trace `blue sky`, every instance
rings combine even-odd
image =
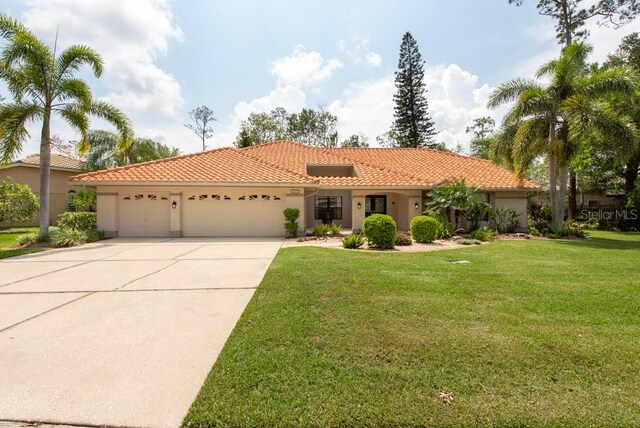
[[[559,53],[551,19],[537,15],[535,0],[527,0],[522,7],[509,6],[506,0],[414,1],[256,1],[118,0],[102,1],[72,0],[1,0],[3,10],[26,24],[45,41],[52,43],[58,25],[60,44],[85,43],[99,50],[106,62],[105,74],[98,82],[90,79],[95,95],[116,104],[132,117],[138,135],[156,138],[187,153],[199,150],[198,138],[183,126],[188,111],[204,103],[216,111],[215,133],[208,147],[228,146],[233,142],[241,121],[254,111],[268,111],[280,104],[291,111],[323,105],[338,116],[340,137],[344,139],[353,133],[364,133],[372,142],[392,124],[393,73],[397,65],[398,50],[403,33],[409,30],[417,40],[427,66],[425,79],[432,113],[440,139],[452,148],[458,141],[467,147],[469,136],[464,131],[474,118],[489,114],[499,120],[505,110],[489,111],[484,106],[492,87],[515,76],[530,76],[538,65]],[[595,60],[603,60],[625,34],[640,30],[638,21],[617,30],[599,27],[595,22],[589,24]],[[61,123],[55,122],[54,132],[67,141],[77,137]],[[24,153],[37,152],[37,140],[26,144]]]

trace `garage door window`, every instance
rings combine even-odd
[[[342,220],[342,197],[315,197],[315,220],[323,220],[328,212],[331,219],[338,220]]]

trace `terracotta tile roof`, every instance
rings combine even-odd
[[[155,183],[252,183],[296,184],[308,181],[308,177],[272,164],[266,160],[247,155],[240,150],[229,148],[223,148],[208,151],[136,164],[77,175],[70,179],[75,182],[124,183],[138,182]]]
[[[315,185],[341,187],[433,187],[448,178],[464,178],[469,186],[496,189],[538,189],[537,185],[527,181],[519,183],[510,172],[494,165],[489,161],[428,149],[384,149],[380,148],[362,149],[333,148],[329,149],[312,147],[289,141],[277,141],[243,149],[225,148],[106,170],[83,174],[73,177],[72,181],[91,183],[183,183],[276,184]],[[356,177],[319,177],[306,175],[308,164],[315,165],[353,165]]]
[[[52,153],[51,156],[51,169],[60,169],[81,171],[86,170],[86,164],[80,160],[60,154]],[[39,167],[40,163],[40,155],[32,155],[16,161],[11,164],[13,166],[26,165]]]

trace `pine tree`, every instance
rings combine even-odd
[[[399,56],[398,70],[395,74],[395,83],[397,91],[394,96],[395,108],[394,106],[395,130],[398,135],[398,143],[400,147],[430,147],[434,144],[433,139],[435,132],[433,120],[429,116],[426,95],[427,90],[424,81],[424,63],[419,52],[417,42],[408,31],[403,37]]]

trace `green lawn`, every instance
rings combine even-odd
[[[16,228],[0,229],[0,259],[22,255],[41,251],[44,249],[38,248],[14,248],[17,244],[19,236],[30,233],[38,232],[38,228],[34,227],[22,227],[20,228]]]
[[[184,421],[185,426],[571,426],[640,426],[640,235],[596,232],[586,241],[505,241],[467,249],[415,254],[348,252],[316,248],[293,248],[281,250],[231,336]],[[444,404],[438,394],[444,390],[453,396],[451,405]],[[464,259],[471,264],[451,264]]]

